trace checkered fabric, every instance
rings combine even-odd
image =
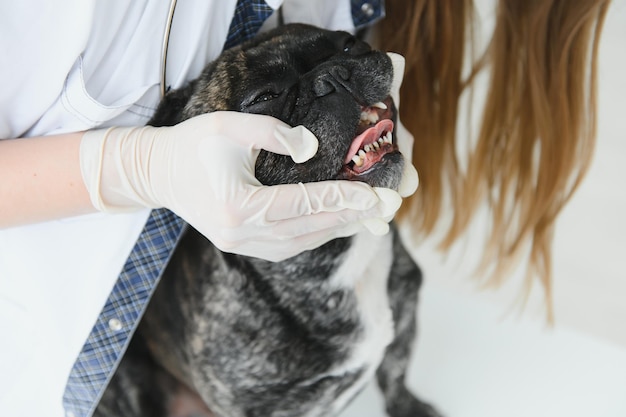
[[[229,33],[224,46],[225,49],[235,46],[245,40],[252,38],[257,32],[265,20],[273,13],[273,9],[263,1],[243,1],[239,0],[237,4],[235,13],[229,29]]]
[[[161,273],[169,258],[185,227],[184,221],[166,209],[153,210],[114,287],[75,363],[68,379],[63,400],[67,416],[91,416],[109,380],[122,357],[160,277]]]
[[[63,403],[68,417],[91,417],[108,383],[124,353],[140,319],[167,263],[186,226],[184,221],[166,209],[153,210],[114,287],[75,363],[68,379],[63,399]],[[273,10],[262,0],[239,0],[237,4],[225,46],[229,48],[254,36],[262,24],[271,14]],[[355,27],[359,28],[378,19],[384,15],[383,0],[357,1],[352,0],[352,10]]]

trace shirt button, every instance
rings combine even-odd
[[[367,16],[370,17],[374,14],[374,10],[373,6],[369,3],[363,3],[361,7],[361,11]]]
[[[109,327],[112,331],[118,331],[122,329],[122,324],[120,320],[116,318],[112,318],[114,319],[110,319],[108,323]]]

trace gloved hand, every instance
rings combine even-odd
[[[398,190],[399,194],[403,197],[407,197],[413,194],[417,189],[419,182],[418,174],[412,163],[412,155],[414,139],[413,135],[409,132],[401,122],[398,114],[395,136],[400,151],[403,155],[405,162],[403,173],[403,177]],[[387,53],[392,62],[394,73],[390,94],[399,113],[400,106],[400,96],[399,92],[403,79],[405,68],[405,58],[401,55],[394,53]]]
[[[401,199],[397,192],[386,189],[373,189],[364,183],[341,181],[272,186],[263,186],[254,176],[255,161],[261,149],[291,156],[295,162],[305,162],[317,152],[318,141],[311,132],[302,127],[291,128],[278,120],[267,116],[230,112],[216,112],[195,117],[172,127],[120,127],[86,132],[82,139],[80,153],[81,171],[93,205],[101,211],[110,212],[128,211],[146,207],[153,208],[166,207],[184,219],[223,251],[278,261],[319,246],[334,238],[352,235],[365,227],[376,235],[388,232],[388,222],[400,206]]]

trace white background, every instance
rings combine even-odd
[[[419,336],[408,378],[410,387],[424,399],[432,403],[447,417],[626,417],[626,184],[626,29],[626,0],[612,0],[600,45],[599,68],[599,120],[597,146],[592,166],[585,180],[558,220],[554,246],[555,326],[547,327],[541,308],[541,294],[537,291],[524,311],[514,308],[515,296],[520,280],[514,280],[502,290],[479,290],[468,266],[479,254],[474,240],[479,241],[484,225],[476,224],[474,236],[446,257],[435,251],[430,243],[420,245],[413,252],[425,275],[419,306]],[[385,415],[378,388],[372,383],[344,413],[341,417],[377,417]],[[476,1],[483,22],[483,40],[488,39],[493,19],[493,0]]]

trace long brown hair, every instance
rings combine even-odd
[[[590,164],[595,141],[596,121],[596,67],[599,37],[610,0],[497,0],[495,28],[487,50],[476,59],[472,49],[474,29],[477,20],[472,0],[388,0],[385,6],[387,15],[378,28],[377,39],[380,48],[400,53],[406,57],[407,67],[401,93],[401,119],[415,137],[413,161],[420,175],[420,187],[415,195],[404,204],[400,217],[411,224],[417,236],[431,235],[444,219],[443,213],[452,211],[441,242],[441,249],[449,249],[467,230],[478,210],[486,204],[490,211],[490,230],[480,270],[487,282],[498,284],[524,259],[528,259],[526,274],[527,290],[537,277],[543,285],[547,301],[551,300],[551,248],[556,217],[580,183]],[[478,134],[468,155],[459,155],[456,130],[459,113],[459,100],[480,70],[488,70],[490,79]],[[466,158],[465,168],[461,168],[460,158]]]

